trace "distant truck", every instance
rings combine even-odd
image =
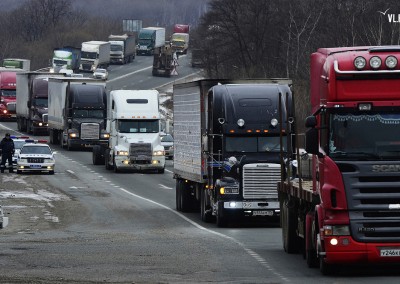
[[[16,108],[16,73],[23,69],[11,69],[2,67],[0,70],[0,119],[12,119],[16,116],[15,112]]]
[[[48,101],[48,123],[50,143],[55,144],[59,144],[69,150],[76,148],[87,147],[91,147],[96,144],[107,143],[109,136],[105,129],[107,104],[107,97],[105,89],[106,81],[86,78],[70,78],[49,78],[48,92],[49,96]]]
[[[186,24],[175,24],[173,29],[173,33],[187,33],[188,35],[190,28],[190,26]]]
[[[159,27],[148,27],[140,30],[138,37],[137,55],[152,55],[155,49],[159,47],[161,47],[165,45],[165,28]]]
[[[188,212],[200,210],[201,219],[207,223],[215,219],[219,227],[223,227],[232,222],[245,218],[259,219],[279,218],[280,211],[276,187],[281,178],[281,146],[286,152],[289,147],[289,137],[280,129],[288,127],[287,116],[292,116],[291,102],[292,98],[291,81],[286,79],[241,80],[240,81],[209,79],[173,85],[174,135],[174,177],[176,181],[176,207],[178,211]]]
[[[17,88],[16,115],[18,131],[25,131],[34,135],[45,132],[47,133],[48,119],[47,121],[48,103],[48,77],[64,76],[62,74],[39,72],[27,72],[25,73],[18,73],[16,77]]]
[[[166,46],[159,47],[155,49],[153,57],[153,62],[152,75],[155,76],[161,76],[170,77],[171,75],[172,70],[173,72],[175,66],[173,64],[174,56],[174,52],[173,48],[169,45],[164,45]]]
[[[106,169],[112,169],[116,172],[123,170],[157,171],[159,173],[164,173],[165,165],[165,155],[164,148],[161,144],[160,129],[159,94],[157,90],[114,90],[109,93],[107,131],[111,135],[107,145],[98,145],[93,147],[93,164],[105,164]]]
[[[106,69],[110,63],[110,43],[103,41],[90,41],[82,43],[81,52],[81,62],[79,70],[83,71],[92,72],[98,68],[102,68]]]
[[[189,43],[189,34],[187,33],[173,33],[171,37],[171,45],[172,47],[177,53],[186,54],[188,49]]]
[[[53,51],[52,66],[52,70],[53,72],[58,73],[62,70],[71,70],[74,72],[78,72],[81,62],[81,49],[79,48],[68,46],[64,46],[66,47],[59,48],[55,48]]]
[[[119,63],[124,64],[132,62],[135,57],[136,53],[136,41],[134,36],[130,36],[126,34],[122,35],[110,35],[108,39],[110,43],[110,63]]]
[[[25,71],[30,71],[30,60],[28,59],[9,58],[8,58],[4,59],[3,58],[2,67],[6,68],[17,69],[19,69]]]

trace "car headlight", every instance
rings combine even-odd
[[[129,155],[128,151],[117,151],[117,155],[120,156],[125,156]]]
[[[158,151],[154,151],[153,154],[155,156],[164,156],[165,155],[165,151],[159,150]]]

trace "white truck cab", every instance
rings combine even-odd
[[[163,173],[165,168],[165,155],[164,148],[161,144],[160,129],[159,94],[157,90],[115,90],[110,92],[108,108],[107,130],[110,134],[109,145],[104,154],[106,169],[113,169],[117,172],[121,170],[154,170],[159,173]]]

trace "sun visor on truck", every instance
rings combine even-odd
[[[94,85],[70,85],[70,96],[72,104],[71,103],[72,108],[92,108],[101,109],[106,108],[106,95],[104,86]]]

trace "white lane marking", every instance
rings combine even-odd
[[[117,77],[113,79],[108,80],[107,82],[110,83],[108,82],[113,82],[130,76],[137,73],[141,72],[145,70],[147,70],[153,67],[154,66],[148,66],[150,67],[143,68],[130,73],[128,73],[119,77]]]
[[[166,172],[172,173],[174,172],[167,169],[165,169]]]
[[[14,132],[17,133],[22,136],[26,136],[26,135],[13,129],[6,126],[4,124],[0,124],[4,129],[5,127],[5,130],[9,130]]]
[[[206,228],[191,220],[185,216],[178,212],[164,205],[147,198],[141,196],[133,193],[123,188],[118,188],[122,191],[130,195],[148,202],[158,206],[171,212],[175,214],[189,223],[195,227],[199,229],[215,235],[229,240],[237,244],[241,247],[252,257],[268,270],[282,280],[286,282],[291,282],[290,280],[277,271],[263,258],[258,254],[250,249],[246,248],[244,244],[235,239],[231,237],[215,231]]]
[[[174,189],[171,187],[169,187],[162,184],[160,184],[158,185],[165,189]]]
[[[71,174],[75,174],[76,173],[71,170],[65,170]]]

